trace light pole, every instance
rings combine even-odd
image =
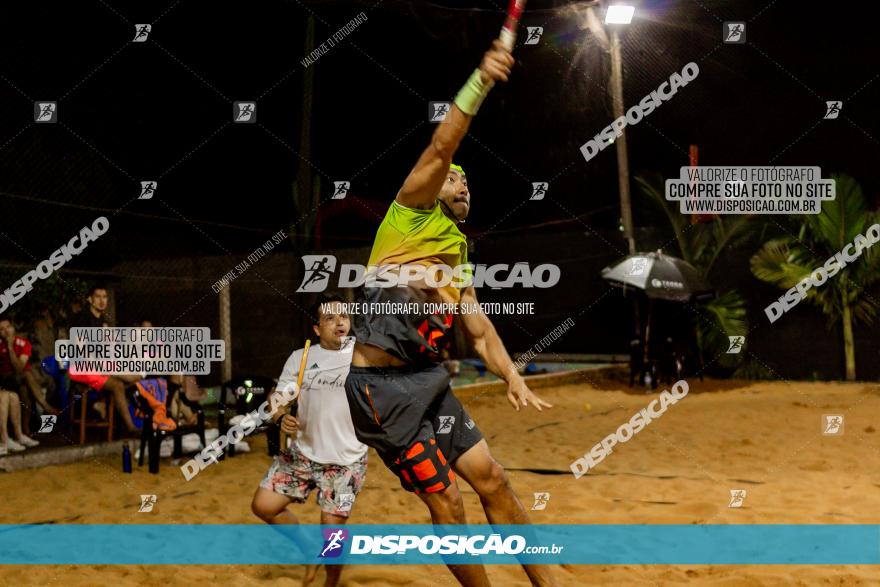
[[[634,11],[634,6],[616,4],[607,7],[604,24],[610,25],[611,84],[613,115],[615,120],[625,116],[623,95],[622,62],[620,48],[619,25],[625,25],[631,22]],[[621,215],[624,231],[624,237],[627,241],[630,254],[634,254],[636,250],[630,193],[629,172],[627,151],[626,132],[623,128],[619,137],[615,140],[618,168],[619,195],[621,208]]]
[[[619,34],[621,26],[631,23],[635,9],[632,5],[612,4],[607,7],[604,22],[610,34],[610,40],[604,28],[599,24],[591,8],[587,13],[587,22],[602,47],[611,54],[611,86],[613,115],[615,120],[625,115],[623,92],[622,63]],[[624,236],[627,242],[629,254],[634,255],[636,251],[629,179],[629,170],[625,129],[621,129],[621,135],[615,140],[618,168],[619,195]],[[633,297],[633,314],[636,340],[631,341],[631,355],[637,352],[642,359],[647,349],[642,338],[639,302],[638,297]],[[639,377],[640,383],[648,365],[644,361]]]

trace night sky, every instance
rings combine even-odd
[[[310,2],[212,3],[210,11],[200,3],[41,2],[18,7],[3,19],[0,133],[0,202],[6,235],[38,258],[58,247],[47,235],[66,235],[104,211],[114,212],[113,247],[103,247],[77,262],[99,267],[133,257],[251,250],[262,239],[298,221],[290,189],[299,163],[304,39],[307,16],[315,14],[317,46],[361,11],[368,19],[314,64],[311,171],[321,179],[325,200],[334,180],[350,180],[362,214],[324,224],[324,231],[368,245],[378,219],[429,138],[428,101],[451,99],[477,64],[503,21],[498,3],[442,4],[387,1],[377,3]],[[625,99],[631,105],[691,60],[700,65],[700,76],[640,124],[628,129],[632,173],[658,171],[668,178],[687,162],[688,144],[699,145],[701,165],[820,165],[824,173],[847,172],[859,179],[871,198],[877,192],[878,118],[873,108],[880,93],[878,53],[868,19],[851,19],[841,8],[780,1],[766,2],[642,2],[635,22],[623,31]],[[575,217],[597,229],[614,228],[618,215],[615,155],[612,147],[586,163],[577,148],[613,119],[607,85],[610,63],[582,24],[585,4],[532,1],[522,25],[545,27],[540,44],[516,48],[517,65],[510,82],[491,92],[456,158],[469,172],[474,201],[467,232],[507,231]],[[39,126],[33,122],[33,100],[59,100],[59,124]],[[723,20],[747,21],[747,45],[721,45]],[[257,125],[232,124],[232,101],[257,100]],[[547,200],[527,203],[531,181],[551,181]],[[141,179],[160,181],[154,200],[136,200]],[[822,121],[826,99],[844,100],[841,118]],[[136,22],[153,24],[147,42],[132,43]],[[652,212],[640,204],[634,187],[637,224],[653,224]],[[1,249],[3,259],[24,261],[24,252],[7,241]],[[151,247],[131,234],[159,236]]]

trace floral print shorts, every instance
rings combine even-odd
[[[311,460],[301,453],[294,442],[289,451],[282,451],[274,460],[260,486],[261,487],[289,497],[296,503],[304,503],[313,489],[317,489],[316,500],[322,511],[342,517],[349,517],[356,497],[364,484],[367,464],[367,454],[351,465],[321,464]]]

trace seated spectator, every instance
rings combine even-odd
[[[60,412],[48,404],[37,381],[31,369],[30,358],[32,351],[32,346],[30,342],[16,334],[16,329],[10,317],[0,317],[0,389],[13,392],[21,392],[24,406],[24,417],[22,421],[25,433],[29,433],[30,420],[34,399],[40,405],[45,413],[56,415]]]
[[[170,414],[173,420],[177,423],[184,423],[194,425],[197,421],[197,417],[188,406],[180,401],[180,394],[185,386],[185,378],[183,374],[174,374],[163,377],[173,386],[173,394],[169,405],[171,410]],[[153,323],[148,320],[144,320],[134,326],[142,328],[149,329],[155,328]],[[194,378],[192,384],[195,385]]]
[[[44,305],[40,309],[40,317],[35,320],[30,341],[33,347],[33,353],[31,357],[32,368],[31,370],[38,385],[49,403],[56,406],[56,402],[50,400],[49,396],[54,395],[56,385],[56,381],[43,370],[41,364],[42,360],[55,354],[55,344],[59,338],[59,326],[49,307]]]
[[[42,359],[55,354],[55,344],[59,337],[59,330],[58,325],[50,309],[46,306],[40,307],[40,317],[34,321],[32,341],[33,348],[39,358]]]
[[[10,452],[19,452],[31,447],[37,446],[39,442],[30,438],[22,432],[22,424],[20,402],[18,395],[12,392],[0,390],[0,456],[4,456]],[[7,421],[12,421],[13,432],[15,436],[15,440],[11,439],[8,434]]]
[[[187,400],[194,402],[200,402],[208,396],[207,392],[198,385],[195,375],[185,375],[183,376],[172,376],[172,383],[178,382],[181,386],[174,398],[172,405],[171,415],[178,422],[184,421],[188,424],[193,425],[197,423],[197,416],[189,406],[179,401],[179,394],[183,393]]]
[[[90,373],[77,371],[72,362],[68,370],[69,378],[73,381],[85,384],[96,390],[105,392],[113,397],[116,408],[129,434],[136,435],[140,432],[133,422],[128,406],[128,401],[125,393],[126,387],[142,379],[141,375],[133,375]],[[70,318],[70,327],[85,327],[96,328],[105,327],[109,325],[104,313],[107,307],[109,298],[107,289],[100,286],[95,286],[90,289],[87,299],[88,305],[86,309]]]

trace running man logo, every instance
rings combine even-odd
[[[842,101],[826,101],[826,112],[823,119],[834,119],[838,118],[840,112],[842,107]]]
[[[540,39],[543,32],[543,27],[527,27],[527,36],[524,42],[525,45],[534,45],[538,43]]]
[[[842,435],[844,427],[844,415],[823,415],[823,422],[822,435]]]
[[[141,503],[138,512],[141,513],[147,513],[152,512],[153,508],[156,503],[157,499],[157,495],[141,495]]]
[[[723,29],[724,33],[723,42],[727,44],[744,44],[746,41],[746,22],[723,22]]]
[[[729,336],[729,347],[726,354],[739,354],[743,347],[745,340],[745,336]]]
[[[543,492],[539,493],[535,492],[534,495],[535,502],[531,508],[532,511],[536,511],[545,510],[549,501],[550,497],[549,492]]]
[[[324,536],[324,542],[322,550],[318,557],[321,558],[332,558],[339,557],[342,553],[344,549],[344,543],[348,536],[348,531],[344,529],[322,529]]]
[[[342,512],[350,512],[353,506],[355,499],[355,495],[350,493],[348,494],[340,494],[337,498],[338,504],[337,509]]]
[[[37,433],[50,433],[52,432],[57,421],[57,417],[54,415],[41,415],[41,425]]]
[[[450,110],[452,102],[429,102],[429,122],[442,122]]]
[[[138,199],[151,199],[153,196],[157,187],[157,182],[153,181],[141,181],[141,192]]]
[[[35,102],[34,107],[34,118],[37,123],[57,123],[57,102]]]
[[[532,182],[533,190],[530,200],[542,200],[544,197],[549,187],[549,182]]]
[[[334,192],[331,199],[343,199],[346,197],[347,193],[350,188],[350,182],[346,181],[334,181]]]
[[[148,36],[151,31],[151,24],[135,24],[136,34],[132,42],[144,42],[147,40]]]
[[[256,103],[251,101],[252,102],[234,102],[234,123],[256,123]]]
[[[629,275],[632,276],[639,276],[643,275],[647,266],[647,259],[643,257],[632,258],[632,264],[630,268]]]
[[[744,500],[748,491],[744,490],[731,489],[730,492],[730,497],[729,508],[740,508],[743,506]]]
[[[455,416],[440,416],[439,419],[440,423],[438,429],[436,430],[436,434],[448,434],[452,432],[455,421]]]
[[[331,255],[303,255],[302,259],[305,267],[306,273],[301,284],[297,290],[297,293],[312,293],[324,291],[327,287],[329,282],[329,278],[335,270],[337,261],[335,256]]]

